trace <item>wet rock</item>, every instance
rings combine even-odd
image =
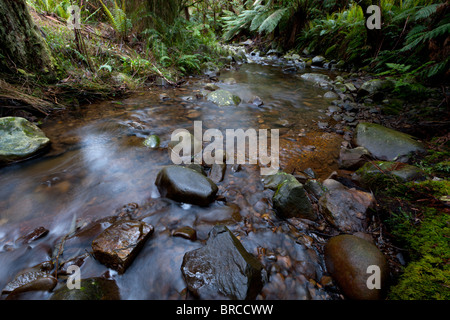
[[[362,147],[358,147],[353,149],[342,148],[340,151],[339,162],[339,168],[349,170],[356,170],[362,166],[370,157],[370,153],[366,148]]]
[[[305,190],[310,194],[314,196],[317,200],[321,198],[325,192],[325,189],[322,184],[318,181],[314,179],[311,179],[307,181],[306,182],[304,185]]]
[[[313,221],[317,219],[317,215],[313,209],[307,194],[302,184],[296,180],[294,181],[292,179],[283,182],[278,188],[273,197],[273,207],[279,217],[286,218],[290,218],[294,217],[308,219]]]
[[[280,171],[273,175],[265,176],[262,180],[264,184],[265,188],[267,188],[273,190],[277,190],[280,184],[281,185],[283,182],[288,181],[296,181],[296,178],[293,176],[284,172]]]
[[[248,102],[256,106],[258,106],[258,107],[263,105],[264,103],[260,97],[256,96],[255,96]]]
[[[214,163],[211,168],[209,175],[209,177],[214,183],[218,183],[222,181],[224,177],[226,169],[226,164],[218,164]]]
[[[169,166],[164,168],[159,172],[155,183],[162,197],[166,197],[173,200],[180,202],[200,205],[205,206],[214,201],[218,189],[215,183],[206,177],[194,170],[179,166]]]
[[[173,232],[173,236],[178,237],[180,237],[194,241],[197,239],[197,234],[196,230],[190,227],[186,226],[184,227],[179,228]]]
[[[206,96],[207,100],[214,103],[219,106],[236,106],[240,104],[241,100],[239,97],[226,90],[217,90],[213,92],[211,92]]]
[[[220,86],[218,86],[213,83],[209,83],[205,85],[204,88],[206,90],[211,91],[215,91],[221,88],[218,87]]]
[[[227,78],[222,81],[224,84],[230,84],[228,85],[232,84],[236,84],[237,83],[235,79],[233,78]]]
[[[339,98],[339,95],[332,91],[329,91],[327,92],[322,96],[326,99],[334,100]]]
[[[324,58],[326,57],[320,56],[315,56],[312,60],[312,65],[315,66],[323,66],[324,63],[326,59]]]
[[[326,220],[343,232],[350,232],[365,231],[367,224],[367,219],[366,214],[367,210],[375,204],[375,199],[372,194],[351,188],[352,189],[346,187],[336,180],[326,179],[323,184],[327,191],[319,200],[319,207]]]
[[[153,149],[154,148],[158,148],[160,145],[160,138],[156,135],[151,135],[145,139],[143,143],[146,146]]]
[[[424,172],[418,168],[412,165],[396,162],[392,162],[376,161],[372,163],[368,162],[355,173],[363,182],[370,180],[373,176],[378,175],[384,175],[389,174],[399,179],[403,182],[425,179],[426,176]]]
[[[163,93],[159,95],[159,99],[162,101],[166,101],[171,99],[170,98],[168,95],[169,94]]]
[[[359,146],[365,147],[376,159],[390,161],[397,161],[406,162],[412,153],[423,153],[427,151],[422,144],[409,135],[372,123],[361,123],[356,127],[355,134],[355,143]]]
[[[312,82],[316,84],[330,84],[331,82],[331,80],[329,76],[323,74],[313,73],[306,73],[302,75],[300,77],[306,81]]]
[[[28,234],[20,238],[16,241],[16,243],[19,242],[23,244],[28,244],[34,241],[46,236],[49,232],[49,230],[43,227],[38,227]]]
[[[81,279],[80,284],[81,289],[70,289],[66,286],[62,286],[59,290],[58,288],[49,300],[120,300],[119,288],[114,280],[107,279],[101,278],[91,278],[87,279]]]
[[[184,255],[183,261],[181,269],[189,291],[193,293],[196,297],[203,299],[221,299],[226,298],[236,300],[255,299],[263,286],[262,265],[254,256],[248,253],[236,237],[226,227],[218,225],[214,227],[209,234],[209,237],[205,246],[196,250],[188,252]]]
[[[391,90],[394,86],[392,81],[388,80],[376,79],[372,79],[362,84],[358,91],[358,98],[361,99],[365,97],[369,97],[375,100],[379,100],[380,101],[384,99],[385,93]]]
[[[211,78],[217,77],[220,73],[220,69],[213,63],[211,62],[207,62],[203,65],[202,69],[202,73],[205,75],[206,75]]]
[[[96,237],[92,243],[92,247],[94,256],[99,262],[121,273],[125,272],[125,271],[132,262],[146,241],[153,232],[153,226],[141,221],[136,221],[124,220],[116,223],[109,227]]]
[[[45,150],[50,144],[50,140],[45,136],[44,132],[35,125],[23,118],[19,117],[4,117],[0,119],[0,164],[2,163],[6,164],[30,158]]]
[[[31,269],[23,272],[19,274],[10,282],[3,288],[2,293],[9,293],[16,294],[31,291],[51,291],[56,286],[57,282],[56,278],[55,278],[47,272],[35,269]]]
[[[389,269],[385,258],[376,246],[369,242],[356,236],[350,235],[340,235],[330,239],[325,247],[325,261],[328,271],[346,298],[361,300],[378,300],[383,298],[386,291],[389,274]],[[377,266],[380,271],[380,284],[379,289],[375,288],[369,289],[367,284],[374,284],[369,277],[373,275],[373,271],[368,271],[370,266]]]

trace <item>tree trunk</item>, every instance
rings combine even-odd
[[[0,69],[7,71],[17,71],[17,69],[23,69],[29,72],[41,74],[52,77],[54,74],[54,66],[50,51],[29,13],[25,0],[0,0]]]
[[[379,50],[382,44],[382,30],[378,29],[371,29],[367,28],[367,23],[364,25],[366,26],[367,38],[367,44],[371,47],[371,51],[372,55],[375,55]],[[381,4],[379,0],[364,0],[359,3],[362,9],[365,19],[366,23],[371,14],[367,12],[367,8],[371,5],[377,5],[381,7]]]

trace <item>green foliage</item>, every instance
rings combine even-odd
[[[28,4],[34,8],[39,12],[44,12],[47,14],[55,14],[63,19],[68,19],[69,17],[69,13],[68,15],[67,9],[71,4],[70,0],[27,0]]]
[[[128,32],[132,27],[131,19],[127,18],[125,4],[125,0],[122,0],[122,4],[120,6],[116,0],[114,0],[114,6],[111,10],[104,4],[102,0],[100,0],[105,13],[107,16],[111,24],[115,31],[119,33],[122,37],[126,36]]]

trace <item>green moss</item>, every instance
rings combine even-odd
[[[449,241],[450,235],[450,217],[446,214],[433,208],[424,208],[423,215],[423,220],[419,223],[410,215],[404,213],[400,215],[398,214],[391,218],[391,223],[392,233],[396,236],[411,250],[412,260],[405,269],[397,284],[391,288],[389,299],[411,300],[426,299],[441,299],[446,300],[450,299],[450,266],[448,262],[450,261]]]

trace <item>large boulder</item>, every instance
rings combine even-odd
[[[367,210],[375,204],[375,199],[372,194],[351,188],[352,189],[346,187],[336,180],[328,179],[323,182],[323,185],[327,190],[319,201],[319,207],[326,220],[343,232],[352,232],[365,231],[367,224],[367,219],[366,214]]]
[[[355,143],[359,146],[365,147],[372,155],[376,159],[388,161],[399,161],[406,162],[411,154],[416,153],[424,153],[426,150],[423,145],[411,136],[377,124],[369,123],[361,123],[356,127],[355,138]]]
[[[207,100],[219,106],[235,106],[239,105],[241,101],[240,97],[226,90],[218,90],[208,93],[207,97]]]
[[[198,249],[188,252],[184,256],[181,268],[188,289],[197,297],[203,299],[222,299],[226,298],[234,300],[255,299],[263,286],[262,265],[254,256],[247,252],[239,241],[226,227],[218,225],[211,230],[206,245]]]
[[[92,247],[94,256],[98,261],[110,268],[114,269],[120,273],[124,273],[125,271],[135,258],[147,239],[150,237],[154,230],[153,226],[141,221],[121,220],[105,230],[96,237],[92,243]]]
[[[325,262],[328,271],[346,298],[358,300],[378,300],[383,298],[387,289],[389,274],[389,268],[385,257],[375,245],[368,241],[359,237],[352,235],[340,235],[330,239],[325,247]],[[379,284],[376,279],[379,274]]]
[[[180,202],[205,206],[213,202],[217,193],[218,189],[217,185],[199,172],[189,168],[174,165],[163,168],[158,174],[155,183],[162,197],[165,197]]]
[[[0,119],[0,165],[27,159],[32,157],[43,151],[50,144],[50,140],[45,135],[41,129],[24,118],[18,117],[4,117]]]

